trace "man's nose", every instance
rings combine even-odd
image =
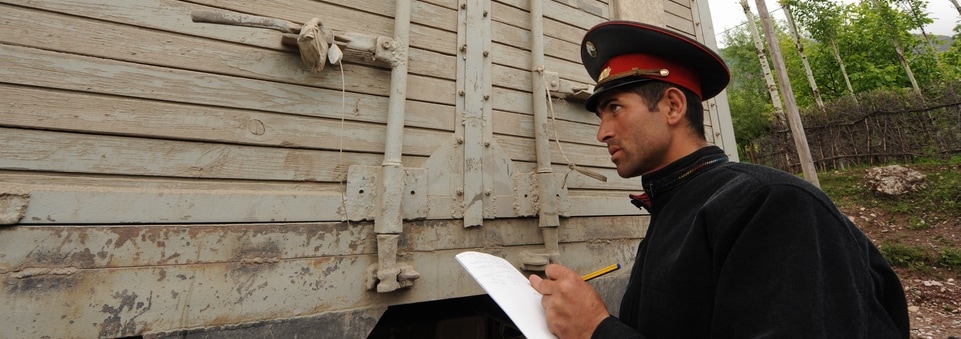
[[[606,140],[610,139],[613,135],[610,130],[609,125],[608,123],[607,125],[603,119],[598,127],[598,130],[596,136],[597,140],[600,142],[606,142]]]

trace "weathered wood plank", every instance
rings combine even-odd
[[[336,31],[348,31],[390,37],[395,36],[393,18],[395,11],[393,6],[387,6],[381,1],[341,1],[337,4],[319,1],[301,0],[293,0],[280,3],[263,3],[238,0],[191,0],[213,7],[266,16],[282,18],[296,22],[306,22],[313,17],[320,17],[324,25]],[[418,3],[411,14],[410,41],[411,46],[443,53],[453,53],[453,46],[456,46],[456,11],[427,3]]]
[[[26,226],[2,231],[6,239],[16,239],[14,243],[0,240],[9,251],[0,260],[0,274],[32,267],[73,268],[83,269],[227,263],[256,259],[292,259],[376,254],[376,239],[371,222],[289,223],[189,225],[175,224],[121,227],[96,225]],[[425,252],[485,247],[494,244],[505,246],[539,245],[542,241],[536,217],[516,220],[490,220],[480,229],[465,229],[458,220],[409,222],[402,237],[410,252]],[[641,226],[646,225],[645,216],[566,218],[560,234],[562,241],[571,242],[640,238],[644,234]],[[91,255],[70,255],[75,253],[87,253]],[[109,253],[96,254],[109,248]],[[64,241],[49,242],[56,238]],[[501,237],[512,233],[514,237]]]
[[[16,106],[0,109],[0,126],[42,129],[206,142],[372,153],[382,152],[385,147],[383,137],[386,128],[380,120],[377,124],[226,108],[190,105],[116,97],[92,95],[74,92],[51,91],[0,84],[0,97],[17,98]],[[429,155],[450,132],[441,130],[410,128],[405,147],[409,154]],[[453,128],[453,116],[442,116],[436,111],[420,109],[411,112],[411,116],[421,116],[426,123],[435,118],[432,128]],[[385,118],[381,115],[368,118]],[[16,129],[9,133],[19,133]]]
[[[389,305],[482,294],[480,289],[453,258],[460,250],[408,253],[407,258],[421,274],[414,287],[402,293],[380,294],[364,290],[365,276],[358,274],[377,261],[374,255],[280,259],[271,255],[283,253],[286,248],[268,246],[247,246],[229,263],[169,265],[107,269],[67,268],[53,271],[40,267],[2,273],[5,298],[0,299],[0,308],[17,311],[0,314],[0,320],[17,326],[4,326],[0,331],[2,337],[104,337],[133,336],[147,333],[308,316],[328,311],[358,308],[375,305]],[[632,262],[636,239],[617,239],[590,243],[561,243],[561,258],[565,264],[579,271],[588,271],[607,264],[611,260],[627,264]],[[543,250],[538,246],[498,247],[486,250],[520,265],[522,252]],[[107,249],[94,247],[83,253],[93,256]],[[36,302],[37,294],[58,302]],[[219,244],[204,244],[213,253]]]
[[[494,52],[505,52],[509,55],[503,55],[495,56],[495,62],[493,66],[492,77],[493,85],[522,91],[531,92],[532,84],[532,74],[530,68],[516,67],[525,64],[530,67],[531,61],[530,53],[522,54],[517,54],[515,49],[506,46],[502,48],[495,47]],[[546,58],[545,63],[545,70],[548,72],[556,72],[561,79],[568,80],[574,79],[574,82],[578,83],[584,86],[594,83],[587,74],[582,65],[550,58]],[[517,64],[517,66],[496,62],[501,60]],[[540,81],[539,75],[537,80]]]
[[[0,320],[18,326],[4,326],[0,331],[2,337],[123,337],[140,335],[147,332],[241,324],[254,321],[279,320],[337,310],[349,309],[394,302],[453,297],[475,292],[469,277],[462,277],[456,263],[440,264],[437,259],[424,256],[417,258],[425,264],[424,271],[432,275],[438,274],[428,262],[448,269],[445,275],[448,280],[464,287],[442,288],[434,286],[398,295],[385,295],[367,292],[362,286],[366,278],[360,273],[377,261],[375,256],[311,258],[275,261],[270,258],[225,264],[148,266],[119,269],[63,269],[52,272],[41,267],[3,275],[5,297],[0,300],[1,307],[18,312],[2,312]],[[42,302],[37,300],[38,294],[43,296]]]
[[[320,87],[337,90],[367,93],[384,96],[389,92],[389,82],[381,64],[378,68],[350,64],[345,66],[343,75],[348,81],[343,81],[341,72],[334,65],[318,75],[306,71],[296,51],[285,51],[264,49],[156,30],[145,30],[139,27],[123,25],[6,5],[0,5],[0,18],[9,26],[13,33],[0,37],[0,42],[43,49],[50,49],[55,46],[56,51],[139,63],[178,69],[184,69]],[[409,69],[412,74],[453,80],[455,61],[453,57],[413,48],[410,57],[411,63]],[[164,43],[152,44],[143,41],[156,41]]]
[[[83,56],[71,55],[16,46],[0,45],[0,60],[5,66],[0,72],[11,83],[78,91],[93,91],[99,93],[208,105],[337,118],[341,116],[341,105],[324,106],[345,101],[353,111],[353,115],[364,116],[384,115],[386,98],[347,92],[334,91],[304,86],[169,69],[161,67],[139,65]],[[453,81],[424,77],[431,85],[416,86],[409,93],[447,104],[454,104]],[[446,92],[437,88],[451,88],[450,95],[437,95]]]
[[[593,167],[602,167],[611,166],[608,153],[603,146],[598,145],[592,146],[566,143],[562,145],[564,153],[563,155],[558,149],[556,143],[552,142],[550,146],[551,150],[551,159],[552,163],[566,165],[565,154],[572,161],[579,165]],[[508,156],[515,161],[535,161],[534,151],[534,141],[530,139],[497,135],[493,137],[503,149]]]
[[[686,34],[691,38],[694,38],[694,24],[690,20],[686,19],[670,14],[666,14],[664,18],[666,26],[679,32]]]
[[[557,119],[555,120],[549,120],[549,126],[548,128],[550,140],[555,140],[555,135],[554,131],[556,128],[556,138],[566,143],[577,143],[599,147],[603,145],[596,141],[597,124],[586,125],[586,124]],[[503,134],[520,137],[530,136],[533,131],[533,118],[529,115],[498,111],[494,111],[494,127],[498,134]]]
[[[492,51],[493,63],[496,65],[502,65],[530,73],[531,68],[532,57],[530,52],[513,46],[496,43],[492,45]],[[556,72],[560,78],[582,84],[593,84],[594,82],[589,76],[581,63],[577,63],[548,56],[545,56],[545,67],[548,72]],[[495,85],[500,83],[495,80]],[[495,72],[494,77],[498,76]]]
[[[519,8],[512,5],[503,3],[500,1],[494,1],[492,5],[493,20],[497,21],[529,31],[531,20],[529,9],[529,5],[525,0],[524,7]],[[579,45],[586,29],[574,26],[566,22],[553,19],[550,15],[546,15],[543,23],[545,36]],[[604,21],[598,19],[597,23]],[[604,6],[606,12],[607,5]]]
[[[175,104],[110,97],[89,97],[83,94],[63,92],[51,92],[0,85],[0,95],[20,98],[15,110],[2,111],[3,125],[156,137],[175,139],[217,141],[238,144],[311,148],[339,150],[342,134],[344,150],[352,151],[378,152],[383,147],[382,140],[374,140],[383,133],[376,132],[384,127],[345,123],[342,130],[340,121],[334,120],[272,114],[241,110],[203,107],[193,107]],[[524,142],[531,128],[530,116],[498,112],[494,128],[500,133],[508,133],[523,147],[510,149],[516,160],[531,160],[533,152],[526,154],[530,142]],[[597,126],[558,120],[552,125],[558,127],[558,135],[563,141],[582,142],[591,145],[589,149],[603,157],[606,151],[592,139]],[[429,130],[410,129],[404,148],[411,154],[429,155],[449,133]],[[68,101],[83,105],[65,106],[57,103]],[[611,166],[605,159],[601,166]],[[15,135],[19,130],[10,130]]]
[[[492,27],[495,43],[500,43],[517,47],[528,50],[532,44],[530,31],[506,24],[500,22],[494,21]],[[552,57],[577,63],[580,63],[579,43],[574,43],[553,38],[549,36],[544,36],[545,54]]]
[[[0,172],[0,179],[7,183],[7,190],[14,188],[29,195],[29,204],[19,223],[23,225],[68,224],[139,224],[245,222],[302,222],[335,221],[364,218],[365,216],[343,214],[346,209],[342,193],[346,183],[315,184],[311,183],[296,184],[234,181],[191,181],[151,178],[133,179],[74,176],[9,174]],[[564,166],[555,166],[554,171],[561,177],[556,184],[571,188],[588,188],[596,190],[620,189],[617,193],[595,192],[589,204],[597,207],[584,210],[579,202],[565,214],[576,217],[581,215],[598,216],[632,215],[637,211],[625,203],[628,192],[640,192],[639,181],[635,179],[620,179],[609,169],[594,169],[612,178],[606,184],[573,172]],[[429,201],[431,219],[453,218],[451,212],[461,208],[457,201],[445,196],[430,196]],[[496,212],[499,219],[517,217],[512,207],[514,197],[501,197],[507,205]],[[533,173],[534,163],[520,163],[518,167],[521,173]],[[573,190],[573,196],[580,197],[590,194]]]
[[[76,224],[60,226],[26,226],[4,232],[6,239],[17,239],[15,244],[1,240],[10,251],[6,257],[0,258],[0,272],[9,272],[31,267],[73,267],[81,269],[224,263],[260,258],[265,260],[376,254],[376,237],[373,231],[373,224],[356,222],[302,223],[287,222],[262,224],[252,223],[244,224],[185,225],[172,223],[164,225],[129,225],[125,227]],[[88,253],[92,255],[69,255],[73,253]],[[48,241],[57,238],[65,240],[58,242]],[[93,255],[108,249],[108,253]]]
[[[553,0],[559,3],[564,4],[580,11],[580,12],[587,13],[600,18],[606,19],[611,17],[610,8],[607,1],[573,0]],[[557,8],[548,7],[553,10],[557,10]]]
[[[262,29],[236,27],[220,25],[199,24],[191,22],[190,11],[202,9],[207,10],[211,8],[177,0],[153,0],[146,4],[142,1],[120,0],[116,1],[102,0],[91,1],[85,0],[1,0],[2,3],[51,11],[76,16],[157,30],[177,32],[197,36],[204,36],[221,40],[280,50],[290,50],[290,48],[282,46],[278,32]]]
[[[611,17],[610,12],[610,8],[604,3],[600,2],[576,0],[553,0],[549,1],[544,1],[544,9],[545,17],[577,27],[586,30],[598,23],[606,20]],[[528,0],[497,0],[497,1],[519,9],[529,9],[530,5]]]
[[[498,87],[494,87],[492,97],[497,98],[493,103],[493,109],[496,110],[526,114],[533,114],[533,98],[529,91],[524,92]],[[584,109],[583,101],[569,101],[558,99],[553,99],[552,104],[555,118],[565,120],[591,125],[591,128],[596,128],[599,121],[596,115]],[[594,139],[593,137],[584,142],[588,143],[592,143]]]
[[[194,178],[244,179],[259,180],[338,182],[343,177],[348,165],[376,166],[380,164],[382,156],[374,154],[321,151],[165,140],[0,128],[0,144],[9,146],[0,148],[0,165],[3,169],[59,172]]]
[[[619,211],[619,215],[634,215],[639,216],[648,214],[643,210],[638,208],[630,203],[629,194],[636,194],[641,192],[636,190],[594,190],[578,189],[576,190],[569,190],[568,195],[571,205],[570,212],[574,215],[582,216],[603,215],[612,215],[611,211]],[[601,213],[593,212],[593,210],[602,211]],[[634,179],[639,181],[639,177]]]
[[[247,190],[234,189],[226,185],[213,189],[202,190],[192,189],[159,189],[77,186],[29,185],[30,203],[19,224],[23,225],[64,224],[167,224],[172,223],[279,222],[338,221],[345,219],[342,193],[333,191],[306,192],[301,190],[291,191]]]
[[[357,10],[326,2],[302,0],[273,3],[264,3],[244,1],[192,1],[212,5],[208,6],[183,1],[169,0],[154,0],[151,6],[144,6],[141,1],[68,0],[46,1],[24,0],[3,0],[8,3],[129,25],[215,38],[225,41],[278,49],[289,49],[280,44],[279,33],[262,29],[193,23],[190,18],[190,11],[200,9],[225,9],[257,15],[273,17],[302,23],[317,15],[323,15],[323,21],[325,25],[339,31],[352,31],[381,36],[393,36],[392,12],[386,16]],[[451,46],[456,46],[456,36],[452,33],[421,25],[412,25],[412,47],[452,54]],[[348,5],[355,1],[346,1]]]

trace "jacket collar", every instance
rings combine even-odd
[[[706,146],[662,168],[649,173],[642,176],[642,185],[645,191],[637,195],[631,195],[631,203],[638,207],[646,209],[650,213],[654,214],[655,199],[666,202],[676,188],[704,172],[728,162],[728,158],[718,146]]]

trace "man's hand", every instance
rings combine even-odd
[[[533,288],[542,294],[542,305],[545,310],[549,330],[560,338],[590,338],[593,332],[600,322],[610,315],[598,293],[575,272],[563,266],[550,263],[545,270],[546,280],[532,274],[529,279]]]

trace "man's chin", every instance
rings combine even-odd
[[[641,175],[637,171],[633,171],[630,169],[619,167],[617,167],[617,172],[620,177],[625,178],[631,178],[636,177]]]

